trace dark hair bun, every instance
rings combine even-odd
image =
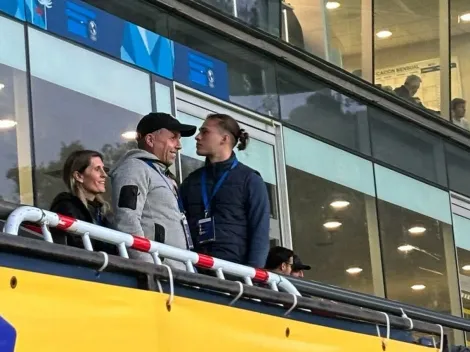
[[[250,136],[248,135],[250,134],[243,129],[240,129],[240,133],[238,138],[239,142],[237,147],[239,151],[245,150],[248,144]]]

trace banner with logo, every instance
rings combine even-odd
[[[79,0],[0,0],[0,11],[50,32],[139,67],[160,76],[171,79],[218,98],[229,101],[229,85],[228,68],[226,63],[174,42],[167,38],[124,20]]]
[[[174,79],[178,82],[221,99],[229,101],[229,92],[227,64],[221,61],[177,43],[175,43],[175,56]]]
[[[8,15],[16,18],[20,20],[25,21],[25,0],[0,0],[0,12],[6,13]]]
[[[26,0],[26,17],[27,21],[41,28],[117,58],[169,79],[173,79],[174,50],[172,41],[164,37],[126,21],[78,0]]]

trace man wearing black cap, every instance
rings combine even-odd
[[[185,216],[173,177],[168,168],[174,163],[181,146],[180,138],[194,135],[196,131],[195,126],[181,124],[178,120],[166,113],[150,113],[142,118],[136,129],[138,149],[131,150],[125,154],[110,173],[113,195],[112,199],[115,225],[117,230],[184,249],[192,249],[192,243]],[[129,250],[130,258],[153,261],[149,254],[142,252]],[[164,261],[175,268],[184,270],[185,264],[169,260]]]
[[[304,270],[310,270],[311,268],[312,267],[303,263],[298,255],[294,255],[293,258],[293,263],[291,272],[291,276],[302,278],[304,277]]]

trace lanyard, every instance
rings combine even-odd
[[[215,185],[212,191],[212,193],[209,200],[207,193],[207,182],[206,184],[207,176],[207,171],[205,167],[202,171],[201,178],[201,191],[204,204],[205,217],[207,217],[209,213],[210,208],[210,204],[213,198],[220,188],[227,177],[230,171],[236,167],[238,163],[238,159],[235,159],[232,164],[229,170],[226,170]]]
[[[177,188],[171,186],[167,180],[167,177],[163,175],[163,173],[157,169],[153,162],[150,160],[140,159],[142,160],[160,175],[170,190],[175,195],[178,205],[179,209],[182,214],[185,214],[184,208],[179,192]]]
[[[96,208],[95,212],[96,220],[97,225],[102,226],[103,226],[103,222],[102,213],[100,208]]]

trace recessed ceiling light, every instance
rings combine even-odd
[[[398,247],[398,250],[404,252],[409,252],[415,249],[415,247],[411,245],[407,244],[403,245],[402,245]]]
[[[363,270],[362,268],[358,267],[351,267],[346,270],[347,273],[352,274],[352,275],[361,273]]]
[[[465,271],[470,271],[470,265],[465,265],[461,268]]]
[[[4,130],[12,128],[16,126],[17,124],[17,122],[13,120],[9,119],[0,119],[0,130]]]
[[[377,31],[376,35],[378,38],[383,39],[388,38],[392,36],[392,32],[388,30],[383,30],[378,32]]]
[[[330,203],[330,206],[336,209],[342,209],[348,207],[350,204],[350,202],[343,200],[338,200],[336,201],[332,201],[334,202]]]
[[[425,289],[426,287],[425,285],[421,284],[416,284],[412,286],[411,285],[411,289],[415,291],[420,291]]]
[[[0,84],[0,90],[3,90],[5,88],[5,84],[1,83]]]
[[[121,137],[122,136],[125,139],[132,140],[136,139],[137,133],[134,131],[129,131],[122,133]]]
[[[323,226],[327,229],[335,229],[339,228],[342,224],[341,222],[337,221],[329,221],[323,224]]]
[[[338,2],[334,1],[328,1],[326,4],[326,8],[330,10],[333,10],[338,8],[342,5]]]
[[[426,228],[422,226],[415,226],[408,229],[408,232],[411,234],[423,234],[426,230]]]
[[[470,22],[470,13],[465,13],[461,15],[459,17],[459,22]]]

